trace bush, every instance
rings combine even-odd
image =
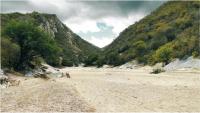
[[[154,70],[150,73],[155,74],[157,74],[165,71],[159,68],[156,69],[152,69]]]
[[[106,64],[110,65],[117,66],[121,64],[121,60],[118,54],[119,53],[113,52],[108,55],[107,54],[104,60],[107,60],[105,61],[106,63]]]
[[[11,39],[7,37],[5,38],[6,37],[1,37],[1,64],[2,68],[9,68],[9,69],[19,66],[16,64],[18,64],[20,56],[20,46],[17,44],[11,41]]]
[[[99,67],[103,66],[104,63],[105,65],[105,58],[102,54],[102,56],[99,56],[97,62],[97,67]]]
[[[135,47],[135,51],[137,55],[138,56],[143,56],[145,53],[147,47],[145,42],[140,40],[141,41],[138,41],[134,43],[133,44],[134,49]]]
[[[73,66],[73,61],[70,60],[66,58],[64,58],[62,62],[62,65],[65,66]]]
[[[34,56],[32,60],[30,62],[30,67],[35,69],[41,67],[42,65],[40,64],[44,62],[44,61],[42,57],[38,56]]]
[[[152,38],[149,43],[149,48],[155,50],[164,44],[167,43],[168,40],[166,36],[161,34],[162,33],[156,33],[158,34],[154,33],[155,34],[151,36]]]
[[[162,46],[157,50],[156,51],[154,55],[154,58],[155,62],[165,62],[163,63],[167,64],[171,61],[173,57],[172,58],[173,54],[173,49],[171,48],[171,44],[167,44],[163,46]]]
[[[98,55],[94,54],[92,54],[88,56],[84,62],[85,64],[85,66],[91,66],[96,65],[97,59],[98,59]]]
[[[193,57],[196,58],[200,55],[199,54],[197,51],[193,51],[192,54]]]

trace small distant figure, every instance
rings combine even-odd
[[[66,74],[67,78],[71,78],[69,73],[66,72]]]
[[[63,73],[62,72],[62,77],[66,77],[65,76],[68,78],[71,78],[69,73],[66,72],[65,74]]]

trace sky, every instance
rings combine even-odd
[[[75,33],[85,40],[101,48],[111,43],[124,29],[138,21],[147,15],[164,3],[164,1],[107,1],[97,1],[93,0],[87,1],[58,0],[1,0],[1,13],[19,12],[24,13],[29,13],[35,11],[42,13],[56,14],[61,21]]]

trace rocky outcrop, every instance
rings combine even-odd
[[[140,67],[138,62],[135,60],[128,62],[120,66],[119,65],[119,69],[134,69]]]
[[[177,59],[170,63],[164,67],[164,70],[169,71],[171,71],[183,69],[193,69],[200,70],[200,59],[195,58],[191,57],[188,58],[184,60],[181,60]]]
[[[36,69],[33,70],[26,73],[25,76],[33,77],[38,78],[48,79],[53,78],[59,78],[64,77],[71,78],[69,73],[65,73],[61,72],[58,68],[55,68],[47,64],[42,64],[42,66],[40,68]]]
[[[80,64],[83,60],[83,59],[87,57],[88,53],[96,53],[99,49],[91,44],[82,39],[77,35],[70,30],[66,25],[61,22],[55,14],[42,14],[35,12],[32,13],[28,15],[31,15],[36,20],[40,27],[50,34],[50,35],[63,50],[63,55],[62,53],[63,59],[65,62],[66,60],[74,62],[74,64]]]

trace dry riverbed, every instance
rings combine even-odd
[[[195,111],[200,111],[200,72],[177,71],[179,72],[167,72],[159,74],[149,74],[150,70],[148,68],[132,69],[103,68],[96,69],[95,68],[65,68],[60,70],[63,72],[68,72],[71,77],[70,79],[66,78],[58,78],[47,80],[43,80],[39,78],[14,77],[21,80],[20,85],[18,86],[13,86],[5,89],[1,89],[1,111],[11,112],[12,111],[17,111],[21,112],[30,111],[73,111],[100,111],[104,112],[108,111],[129,112],[142,111],[146,112],[155,111],[167,112],[184,111],[190,112]]]

